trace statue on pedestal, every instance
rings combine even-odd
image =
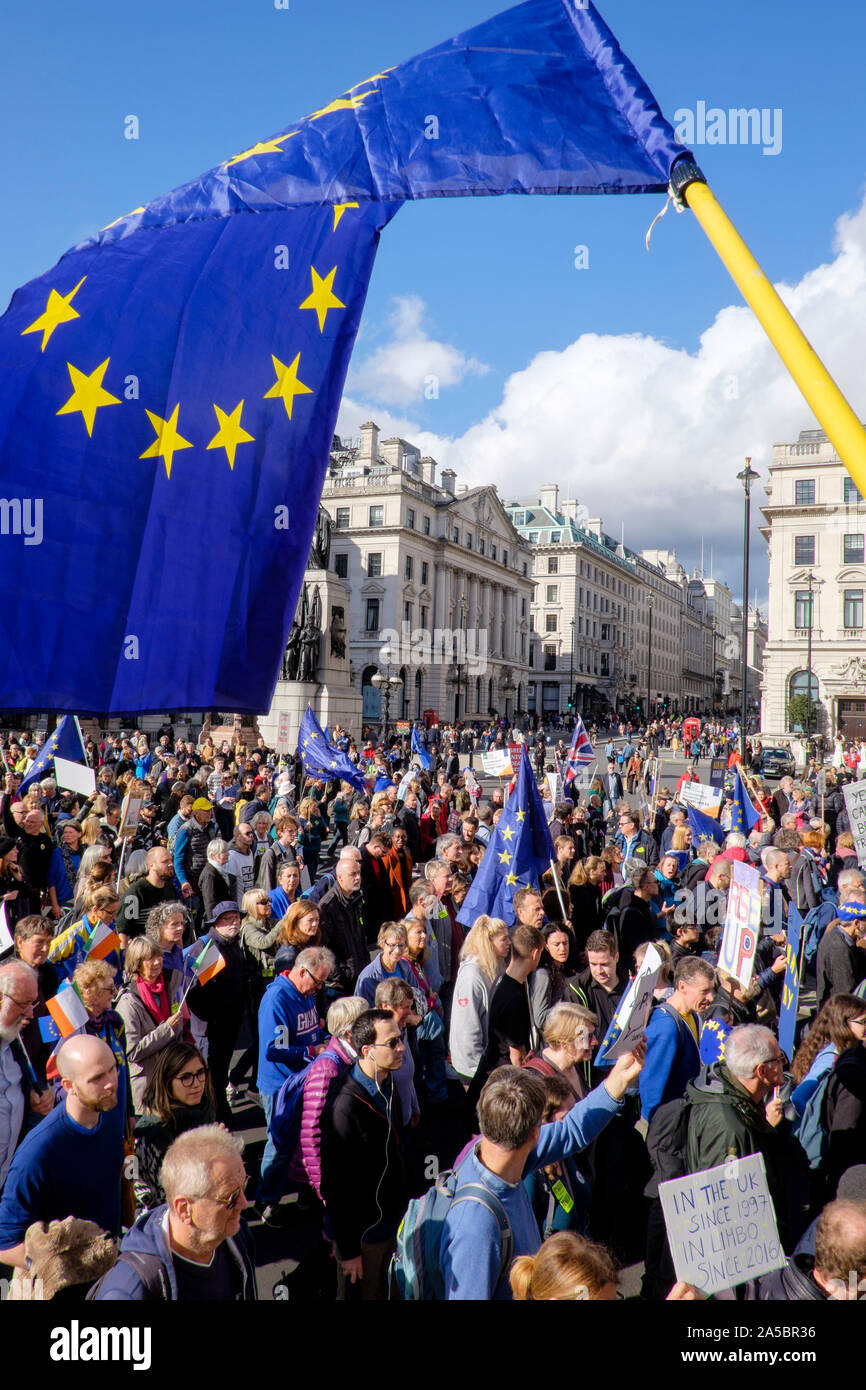
[[[300,663],[302,635],[307,621],[309,608],[307,584],[303,583],[301,589],[281,668],[280,678],[284,680],[297,680]]]
[[[332,526],[332,521],[327,511],[320,505],[318,511],[317,519],[312,543],[309,554],[307,568],[328,570],[329,566]]]
[[[321,600],[318,584],[314,588],[308,617],[300,638],[300,654],[298,679],[302,682],[316,682],[320,655],[321,619]]]

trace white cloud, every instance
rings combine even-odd
[[[382,414],[381,405],[411,406],[418,393],[409,387],[439,352],[444,363],[458,357],[464,376],[474,367],[453,349],[425,338],[420,326],[424,306],[412,299],[402,301],[395,319],[393,343],[371,355],[350,380],[352,399],[344,401],[340,419],[347,434],[356,434],[361,420],[374,417],[386,432],[402,434],[472,485],[494,481],[503,497],[535,496],[541,482],[559,482],[561,497],[574,496],[616,536],[624,522],[626,542],[636,547],[674,547],[689,567],[702,538],[715,549],[716,571],[738,590],[743,495],[736,477],[746,455],[765,478],[775,442],[794,440],[801,428],[815,428],[814,418],[750,310],[738,303],[722,309],[702,334],[697,352],[690,353],[648,336],[585,333],[562,351],[542,351],[505,381],[501,402],[460,437],[450,438],[420,430],[409,418]],[[807,272],[797,284],[776,287],[861,419],[866,401],[862,365],[866,357],[866,202],[837,221],[833,259]],[[750,588],[765,586],[765,567],[757,564]],[[411,370],[403,359],[406,344],[416,344]],[[764,495],[759,485],[752,496],[759,507]]]
[[[391,340],[360,360],[353,360],[346,388],[387,405],[400,407],[437,396],[441,390],[459,385],[466,377],[485,375],[491,368],[474,358],[468,357],[452,345],[429,337],[422,325],[427,306],[417,294],[396,297],[390,320]]]

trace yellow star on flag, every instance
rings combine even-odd
[[[347,209],[357,209],[359,206],[358,202],[351,202],[341,203],[333,205],[334,219],[333,231],[336,231],[340,221]]]
[[[62,323],[69,322],[80,316],[77,310],[71,307],[71,301],[87,277],[85,275],[67,295],[60,295],[54,288],[50,290],[45,310],[33,323],[21,331],[21,337],[40,330],[43,335],[41,349],[43,353],[54,330]]]
[[[505,879],[506,884],[510,886],[514,885],[518,882],[518,878],[513,872],[509,872]]]
[[[297,375],[300,358],[300,351],[288,367],[272,354],[272,360],[277,379],[274,384],[265,394],[265,398],[282,398],[288,418],[291,420],[294,397],[299,394],[313,394],[313,390],[300,381]]]
[[[102,230],[107,230],[117,225],[128,217],[136,215],[145,211],[145,206],[140,206],[119,217],[101,229]]]
[[[506,849],[499,854],[499,863],[510,864],[512,857]]]
[[[308,736],[303,742],[303,743],[302,747],[306,748],[306,747],[310,741],[310,736]]]
[[[502,832],[502,836],[503,840],[510,841],[513,837],[513,831],[510,826],[503,828]]]
[[[105,359],[89,376],[67,362],[67,367],[73,387],[73,394],[55,414],[59,415],[77,412],[82,412],[89,437],[92,433],[96,412],[101,407],[122,402],[102,388],[102,380],[111,359]]]
[[[300,304],[299,309],[314,309],[317,315],[320,331],[323,332],[327,313],[330,309],[347,307],[333,294],[333,281],[337,268],[335,265],[325,278],[320,277],[314,267],[310,267],[313,289],[307,299]]]
[[[526,812],[522,810],[518,810],[516,813],[516,819],[521,822],[525,819]]]
[[[213,407],[216,414],[219,426],[218,432],[207,445],[205,449],[225,448],[230,467],[233,470],[237,446],[245,442],[254,442],[254,437],[244,430],[241,425],[241,415],[245,401],[241,400],[229,416],[214,403]]]
[[[369,91],[353,96],[349,95],[337,98],[324,107],[310,115],[309,120],[315,120],[329,114],[344,110],[359,109],[367,98],[378,90],[374,88]]]
[[[394,70],[393,66],[380,72],[348,89],[348,92],[352,92],[356,91],[361,87],[385,77],[389,72]]]
[[[183,438],[177,430],[179,407],[178,402],[167,421],[146,409],[146,413],[156,433],[156,439],[139,457],[146,458],[164,457],[167,477],[169,480],[174,452],[194,446]]]
[[[294,131],[265,141],[258,142],[253,146],[224,162],[224,167],[229,167],[234,164],[261,154],[278,153],[282,152],[282,143],[298,133]]]

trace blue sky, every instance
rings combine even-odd
[[[749,452],[765,470],[771,443],[813,423],[805,406],[781,387],[744,319],[729,311],[739,297],[692,217],[668,215],[655,231],[650,256],[642,241],[660,198],[513,198],[433,201],[404,208],[384,233],[340,424],[350,434],[370,412],[386,428],[411,431],[471,482],[498,480],[514,496],[556,479],[618,533],[621,516],[632,544],[676,544],[683,563],[693,565],[702,533],[714,541],[722,574],[736,589],[738,501],[729,481]],[[7,7],[3,17],[0,98],[6,195],[0,226],[0,301],[94,229],[275,131],[371,74],[464,30],[499,9],[495,0],[439,0],[429,7],[386,0],[289,0],[285,10],[263,0],[148,0],[148,5],[62,5]],[[704,5],[673,0],[607,0],[599,8],[672,122],[679,109],[752,107],[782,110],[782,150],[770,156],[754,145],[709,145],[695,149],[709,182],[771,277],[795,287],[838,259],[836,219],[861,207],[865,168],[866,96],[861,74],[866,15],[848,2]],[[737,363],[737,336],[749,343],[737,396],[709,437],[694,425],[702,335],[727,336],[720,360]],[[839,265],[832,283],[804,295],[827,342],[812,328],[814,343],[864,412],[862,377],[850,339],[841,347],[829,301],[844,324],[845,266]],[[550,380],[608,357],[615,365],[575,397],[572,420],[562,408],[534,453],[505,404],[546,417]],[[452,364],[437,400],[388,383],[389,366],[409,335],[419,359]],[[637,457],[651,443],[645,470],[621,474],[619,448]],[[696,487],[684,512],[679,500],[684,470],[694,471]],[[761,381],[775,404],[764,413],[749,386]],[[670,495],[641,497],[646,470]],[[140,139],[124,139],[124,119],[133,113],[140,121]],[[496,476],[495,441],[505,438],[508,465]],[[754,550],[758,586],[766,583],[759,539]],[[589,267],[574,269],[575,246],[587,246]],[[619,399],[608,389],[618,376],[629,386]],[[633,374],[621,377],[622,353],[633,356]],[[717,488],[724,504],[703,507]]]

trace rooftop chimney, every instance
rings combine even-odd
[[[578,503],[577,499],[564,499],[561,504],[561,509],[560,513],[566,521],[570,521],[577,525],[579,524],[578,513]]]
[[[441,487],[452,495],[455,493],[455,482],[456,474],[454,470],[449,468],[441,469],[440,480]]]
[[[436,482],[436,462],[431,456],[423,456],[420,461],[421,473],[424,482],[434,486]]]
[[[542,486],[540,490],[540,506],[546,508],[555,515],[558,515],[558,484],[548,484]]]
[[[361,464],[372,465],[378,462],[378,450],[379,428],[375,423],[368,421],[361,425],[360,430],[361,440],[357,462]]]

